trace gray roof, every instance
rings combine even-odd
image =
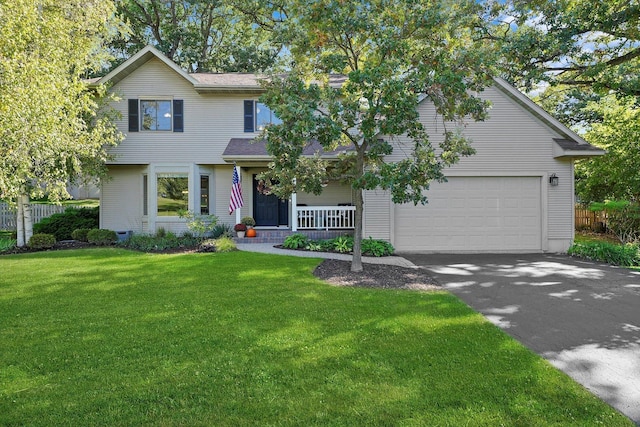
[[[223,158],[231,160],[236,159],[242,159],[249,160],[253,159],[258,160],[270,159],[271,157],[266,149],[266,141],[248,138],[232,138],[229,142],[222,155]],[[304,149],[302,155],[307,156],[312,156],[317,152],[323,157],[334,158],[341,153],[352,151],[353,146],[339,146],[336,150],[328,151],[324,151],[320,143],[313,139]]]
[[[580,143],[576,141],[568,139],[564,139],[554,138],[554,140],[561,148],[565,150],[578,151],[586,151],[599,152],[603,151],[602,149],[592,145],[588,144]]]

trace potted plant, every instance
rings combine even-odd
[[[256,223],[253,217],[247,216],[248,217],[243,217],[240,222],[245,225],[246,225],[248,229],[252,229],[254,227]]]
[[[247,227],[246,225],[242,223],[239,223],[234,226],[234,230],[236,231],[237,235],[237,237],[242,238],[244,238]]]

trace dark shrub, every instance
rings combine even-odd
[[[85,228],[80,228],[82,229],[77,229],[72,232],[71,236],[73,240],[84,242],[88,242],[87,236],[89,231],[91,231],[91,229]]]
[[[291,249],[296,249],[305,248],[309,241],[308,237],[305,235],[300,233],[296,233],[290,235],[286,237],[283,243],[283,247]]]
[[[215,239],[221,237],[233,237],[232,227],[227,224],[221,223],[219,223],[214,226],[211,232],[211,237]]]
[[[590,259],[592,260],[606,262],[610,264],[624,266],[636,266],[640,265],[640,256],[638,244],[632,244],[618,245],[602,242],[588,242],[586,243],[577,243],[571,246],[568,251],[569,255]]]
[[[165,233],[164,237],[158,237],[154,235],[139,234],[135,234],[125,241],[119,243],[120,246],[130,249],[146,252],[152,252],[169,250],[183,248],[196,248],[202,241],[203,239],[188,233],[185,233],[181,236],[177,236],[173,233]]]
[[[44,233],[53,234],[57,241],[64,240],[68,240],[72,239],[72,231],[83,228],[90,229],[98,228],[99,224],[99,207],[93,208],[67,208],[63,213],[59,213],[43,219],[33,227],[35,233]]]
[[[32,235],[28,243],[28,247],[35,249],[49,249],[55,245],[56,241],[55,235],[43,233],[38,233]]]
[[[93,229],[88,232],[87,237],[87,242],[98,245],[110,245],[116,243],[118,239],[115,231],[106,229]]]
[[[361,253],[364,255],[374,256],[379,257],[392,255],[394,252],[394,248],[389,242],[382,240],[375,240],[370,237],[367,239],[363,239],[361,243]]]

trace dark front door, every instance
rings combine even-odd
[[[263,194],[259,191],[260,183],[254,174],[253,181],[254,187],[253,189],[254,217],[257,226],[271,226],[288,225],[288,200],[281,200],[276,196],[272,194],[268,195]]]

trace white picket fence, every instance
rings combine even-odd
[[[41,204],[31,204],[31,209],[33,221],[34,224],[38,222],[42,219],[50,216],[56,213],[64,212],[68,206],[47,205]],[[0,202],[0,230],[16,230],[16,222],[17,218],[15,209],[13,209],[7,204],[3,202]]]

